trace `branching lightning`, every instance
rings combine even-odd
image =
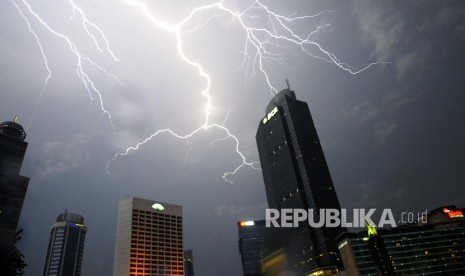
[[[33,17],[48,31],[54,35],[64,40],[68,46],[70,51],[75,55],[77,64],[76,73],[78,77],[81,81],[91,100],[93,100],[93,93],[95,93],[99,100],[99,104],[103,114],[107,116],[114,131],[116,130],[112,120],[111,114],[104,106],[103,98],[101,93],[87,73],[83,66],[83,62],[87,62],[93,68],[116,80],[118,83],[122,84],[121,80],[104,69],[90,58],[79,51],[75,43],[67,36],[55,30],[39,16],[25,0],[21,0],[22,3]],[[100,48],[96,39],[88,30],[87,25],[91,26],[99,32],[103,40],[105,41],[108,51],[114,60],[119,61],[114,55],[109,46],[109,43],[101,29],[91,22],[87,20],[82,10],[78,7],[70,0],[69,1],[73,8],[73,12],[78,11],[81,15],[84,28],[86,32],[97,46],[98,50]],[[48,65],[48,61],[39,38],[36,33],[31,27],[31,24],[29,20],[24,14],[18,5],[15,0],[10,0],[19,12],[21,16],[26,22],[29,28],[29,30],[35,37],[45,61],[45,66],[48,72],[45,81],[46,85],[53,74]]]
[[[300,20],[311,19],[329,11],[323,11],[315,15],[294,17],[290,16],[286,17],[273,12],[266,6],[257,0],[252,3],[247,9],[242,12],[237,12],[225,6],[223,1],[195,8],[185,18],[175,25],[171,25],[156,18],[152,14],[144,3],[138,0],[126,0],[127,3],[138,8],[153,25],[161,29],[174,34],[176,38],[178,54],[186,63],[196,68],[199,75],[205,79],[206,83],[205,88],[200,92],[206,99],[206,103],[204,108],[205,116],[204,124],[190,133],[183,135],[178,134],[169,129],[158,130],[144,140],[131,147],[127,148],[124,152],[115,154],[110,163],[120,156],[126,155],[133,151],[137,150],[143,145],[160,134],[164,133],[168,133],[180,139],[188,139],[203,130],[214,129],[218,129],[222,131],[226,134],[225,138],[212,140],[212,143],[232,139],[235,143],[235,148],[236,154],[240,156],[242,163],[233,170],[223,174],[223,179],[228,182],[233,183],[227,177],[236,174],[238,170],[245,166],[255,169],[259,169],[258,162],[248,162],[246,158],[239,148],[239,141],[237,137],[232,134],[224,124],[211,123],[209,119],[210,117],[212,105],[212,98],[210,94],[211,78],[199,63],[193,61],[187,57],[183,50],[183,43],[182,36],[185,32],[183,30],[193,18],[197,14],[207,10],[215,9],[228,15],[237,21],[244,31],[246,35],[244,46],[244,63],[250,59],[249,46],[254,49],[253,57],[254,75],[255,73],[255,65],[258,64],[258,69],[263,75],[272,95],[274,95],[277,91],[271,83],[270,78],[264,67],[264,61],[269,60],[279,61],[279,56],[266,48],[267,44],[271,44],[284,47],[281,43],[285,42],[300,46],[303,51],[313,57],[325,60],[354,75],[363,71],[378,63],[376,62],[372,63],[365,67],[356,71],[342,62],[332,53],[323,49],[320,45],[310,38],[324,26],[319,26],[309,34],[306,38],[302,38],[291,30],[286,24]],[[257,9],[267,14],[272,30],[261,28],[252,27],[247,24],[245,18],[255,17],[247,13],[253,9]],[[305,46],[316,46],[322,55],[318,56],[309,51]],[[206,22],[201,25],[196,26],[188,32],[194,32],[199,28],[207,24],[214,17],[210,17]],[[284,34],[279,34],[276,25],[284,30]],[[260,34],[264,34],[265,39],[260,39]]]
[[[252,75],[261,74],[264,78],[269,91],[272,96],[277,93],[277,89],[273,86],[265,64],[275,62],[282,65],[280,56],[275,49],[285,49],[290,50],[294,47],[314,58],[330,63],[353,75],[361,73],[379,62],[373,62],[360,69],[355,69],[338,59],[336,55],[325,49],[311,38],[322,29],[330,26],[329,24],[318,26],[303,37],[291,29],[291,25],[299,21],[314,19],[325,13],[334,12],[328,9],[312,15],[297,16],[293,14],[286,16],[276,13],[258,0],[251,0],[251,4],[243,11],[236,11],[225,4],[225,0],[194,8],[187,16],[175,24],[170,24],[154,16],[150,10],[142,0],[126,0],[127,4],[141,12],[152,26],[173,35],[176,40],[176,49],[179,56],[185,63],[195,69],[198,74],[205,82],[203,89],[198,94],[205,98],[205,104],[203,108],[204,116],[203,124],[191,131],[181,134],[167,128],[158,130],[143,140],[114,155],[107,165],[107,172],[109,172],[110,166],[116,159],[137,150],[156,137],[163,134],[168,134],[176,138],[186,140],[189,147],[186,157],[187,158],[190,151],[190,138],[202,132],[213,130],[221,132],[223,138],[213,140],[211,144],[222,141],[233,140],[235,147],[235,154],[240,158],[241,162],[236,168],[223,174],[222,178],[227,182],[232,183],[229,177],[235,174],[244,167],[260,170],[259,163],[249,161],[241,151],[239,140],[225,125],[229,112],[222,123],[212,122],[210,117],[213,104],[213,100],[210,92],[212,81],[211,77],[202,65],[184,52],[184,45],[183,36],[188,33],[193,34],[199,29],[209,24],[212,19],[223,16],[228,17],[242,29],[244,33],[243,57],[242,65],[246,74],[251,71]],[[85,62],[122,84],[118,78],[112,75],[88,57],[80,53],[76,45],[66,36],[54,30],[32,10],[26,0],[10,0],[18,10],[23,19],[27,22],[30,32],[34,35],[41,50],[49,74],[46,79],[46,83],[51,75],[46,56],[42,48],[39,38],[32,29],[28,19],[23,13],[15,1],[21,1],[33,17],[48,31],[66,42],[71,52],[75,55],[77,63],[77,75],[91,98],[93,94],[97,95],[103,114],[107,115],[113,128],[115,128],[111,119],[111,115],[105,107],[102,95],[83,68],[81,63]],[[106,51],[115,61],[119,61],[111,50],[109,42],[100,28],[88,20],[83,10],[76,5],[72,0],[67,0],[72,7],[73,12],[70,21],[79,16],[84,30],[93,42],[97,50],[103,53],[102,47],[98,44],[98,40],[89,29],[91,28],[98,33],[105,44]],[[192,22],[195,17],[208,11],[216,11],[215,15],[209,17],[202,24],[194,25]],[[266,20],[268,27],[260,27],[254,26],[254,19]]]
[[[25,21],[31,34],[35,37],[37,43],[44,61],[45,67],[47,71],[47,75],[45,79],[45,84],[47,84],[52,74],[52,73],[49,67],[48,62],[47,56],[45,54],[41,43],[39,38],[37,34],[32,28],[30,23],[28,19],[23,13],[19,6],[17,5],[15,1],[11,0],[10,0],[11,2],[15,7],[18,11],[20,15]]]
[[[38,110],[40,101],[43,96],[45,93],[48,82],[52,74],[48,64],[48,59],[44,52],[42,45],[39,38],[37,34],[32,28],[30,23],[26,16],[23,13],[19,7],[15,2],[11,0],[12,3],[15,7],[16,8],[20,15],[26,23],[28,27],[29,32],[35,37],[36,41],[41,53],[42,57],[44,60],[44,64],[47,71],[47,75],[45,79],[45,83],[42,91],[36,101],[36,105],[32,113],[30,121],[30,125],[32,125],[32,121],[34,117]]]
[[[85,14],[81,8],[74,4],[73,0],[68,0],[68,2],[72,5],[73,9],[73,16],[69,19],[72,20],[76,15],[75,11],[78,11],[81,17],[82,24],[84,29],[88,35],[93,41],[98,51],[103,52],[96,38],[91,33],[88,28],[88,26],[90,26],[100,33],[101,37],[104,41],[106,46],[107,51],[115,61],[120,61],[114,54],[110,47],[110,45],[104,33],[97,25],[92,22],[88,20]]]

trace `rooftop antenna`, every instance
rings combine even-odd
[[[292,91],[290,84],[290,83],[289,79],[287,79],[285,80],[288,90],[291,91]]]

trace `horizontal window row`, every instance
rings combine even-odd
[[[141,247],[145,245],[156,245],[161,247],[168,246],[166,247],[173,246],[178,246],[183,244],[182,239],[169,239],[165,238],[163,239],[159,239],[155,238],[142,240],[142,239],[137,240],[133,238],[131,241],[131,247]]]
[[[152,267],[157,266],[161,267],[172,266],[183,266],[183,259],[179,259],[177,260],[165,261],[161,261],[157,260],[157,261],[152,260],[148,260],[144,262],[131,262],[130,265],[131,268],[142,267]]]
[[[133,267],[138,267],[142,265],[146,267],[157,267],[155,266],[162,267],[169,267],[167,266],[176,267],[180,267],[184,265],[184,263],[182,259],[176,261],[176,260],[167,261],[153,260],[146,260],[144,261],[132,259],[130,261],[130,266]]]
[[[143,252],[137,252],[137,254],[134,252],[132,252],[131,256],[130,254],[131,258],[147,258],[152,259],[156,257],[160,257],[163,260],[169,260],[174,259],[177,257],[183,257],[183,254],[178,252],[173,252],[153,251],[145,251]]]
[[[170,257],[183,257],[183,255],[182,251],[169,251],[151,250],[144,250],[146,251],[131,252],[131,257],[144,257],[142,256],[150,257],[155,255],[165,257],[168,259],[170,259]]]
[[[173,232],[180,233],[182,232],[182,228],[180,227],[176,227],[162,226],[162,227],[146,225],[136,225],[138,226],[133,226],[133,231],[141,231],[151,233],[168,233]]]

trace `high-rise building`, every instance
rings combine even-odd
[[[193,251],[190,249],[184,251],[184,264],[185,276],[194,276],[194,270]]]
[[[374,234],[370,234],[370,230],[357,233],[345,233],[339,237],[339,248],[347,275],[430,275],[465,275],[465,222],[463,211],[453,206],[446,206],[434,210],[429,213],[426,223],[415,223],[403,225],[390,229],[379,229]]]
[[[265,251],[265,237],[267,228],[265,226],[265,221],[241,221],[237,223],[238,225],[238,233],[239,239],[238,243],[239,247],[239,251],[241,256],[242,267],[244,276],[259,276],[264,275],[263,266],[263,259],[266,254]]]
[[[2,254],[13,246],[16,231],[23,203],[29,182],[29,178],[20,175],[20,171],[27,147],[28,143],[24,141],[26,134],[22,126],[16,122],[16,118],[12,121],[8,121],[0,123],[0,254]]]
[[[183,250],[182,217],[182,207],[177,205],[132,197],[119,202],[115,249],[114,276],[149,276],[184,275]]]
[[[65,211],[57,217],[56,223],[53,224],[50,231],[50,236],[43,273],[44,276],[77,276],[81,275],[81,268],[84,248],[85,238],[87,228],[84,224],[84,220],[83,216]]]
[[[239,240],[238,239],[239,252],[241,256],[242,267],[244,276],[252,276],[279,275],[280,270],[285,270],[287,266],[287,260],[284,255],[281,247],[281,242],[289,233],[279,228],[266,227],[266,221],[264,220],[248,221],[240,221],[237,223]]]
[[[341,209],[336,193],[311,114],[308,107],[307,103],[296,99],[295,93],[289,89],[285,89],[277,94],[270,102],[266,110],[266,116],[260,121],[256,137],[269,208],[279,209],[288,208],[312,209],[315,220],[319,220],[319,209]],[[337,227],[329,227],[313,228],[304,223],[299,228],[294,230],[298,232],[293,238],[286,242],[286,251],[293,268],[300,273],[326,268],[325,271],[342,267],[336,243],[336,237],[344,231]]]

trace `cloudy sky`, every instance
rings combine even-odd
[[[244,162],[236,151],[236,140],[229,136],[224,127],[237,137],[239,151],[250,163],[258,160],[255,139],[256,128],[271,97],[270,88],[283,89],[288,78],[299,99],[309,103],[341,204],[345,208],[365,207],[391,208],[396,212],[408,211],[417,212],[447,204],[465,205],[465,77],[465,4],[461,1],[289,1],[262,1],[271,12],[285,16],[280,18],[287,28],[280,26],[276,17],[251,0],[225,1],[222,11],[218,5],[195,13],[189,20],[185,20],[195,8],[215,1],[143,1],[152,20],[137,6],[125,1],[95,0],[52,0],[30,1],[31,12],[22,0],[0,2],[0,121],[10,120],[17,114],[27,133],[28,149],[21,174],[31,178],[19,225],[24,231],[20,246],[28,264],[26,275],[38,275],[42,271],[50,226],[64,209],[83,215],[88,226],[82,275],[112,275],[113,266],[117,205],[121,199],[133,196],[183,205],[185,248],[193,248],[196,274],[207,276],[240,276],[241,267],[237,244],[236,221],[243,219],[262,219],[267,205],[261,172],[245,165],[227,179],[234,184],[222,180],[223,173],[234,170]],[[194,64],[201,66],[210,79],[211,104],[208,125],[216,125],[199,131],[188,139],[179,139],[165,131],[126,155],[119,156],[107,166],[114,156],[139,143],[160,129],[170,129],[178,135],[186,136],[205,124],[207,98],[201,95],[209,83]],[[374,62],[380,62],[357,74],[352,74]],[[296,46],[297,38],[309,40]],[[261,60],[255,46],[261,46]],[[83,24],[84,13],[89,23]]]

